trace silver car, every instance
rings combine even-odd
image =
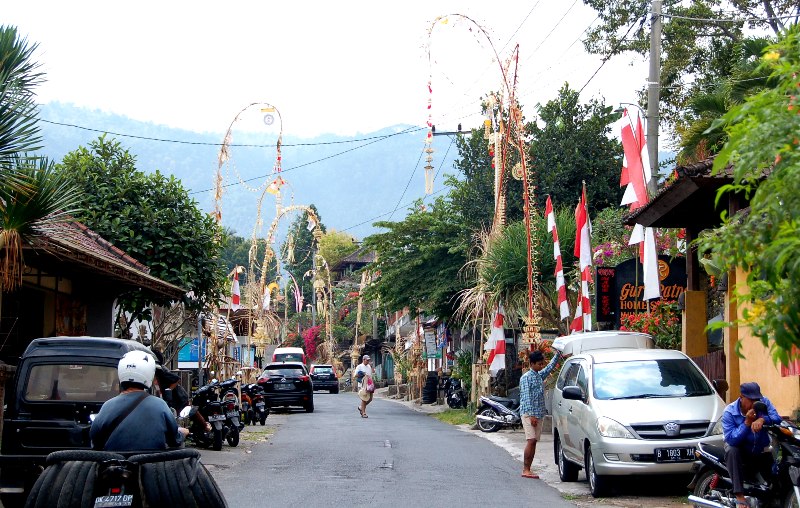
[[[722,446],[721,417],[726,406],[715,389],[693,361],[681,352],[672,350],[623,348],[591,350],[588,333],[581,338],[583,347],[569,347],[565,349],[579,352],[568,359],[562,368],[553,394],[552,407],[555,461],[562,481],[576,481],[580,468],[585,468],[592,496],[599,497],[609,492],[611,476],[641,474],[689,474],[693,467],[695,446],[702,441]],[[719,390],[727,390],[727,382],[719,380]]]

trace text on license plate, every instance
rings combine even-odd
[[[293,384],[289,383],[276,383],[274,386],[276,390],[289,390],[293,389]]]
[[[215,421],[223,421],[226,419],[225,415],[210,415],[207,420],[212,422]]]
[[[265,407],[265,403],[263,402],[258,402],[254,405],[258,408],[262,408]]]
[[[694,456],[695,449],[692,447],[686,447],[682,448],[659,448],[655,449],[655,456],[656,462],[674,462],[691,461],[695,460],[695,454]]]
[[[132,506],[133,495],[109,495],[107,496],[100,496],[96,497],[94,505],[95,508],[128,507]]]
[[[236,411],[231,411],[227,413],[227,417],[229,418],[233,418],[238,417],[240,416],[238,412]]]

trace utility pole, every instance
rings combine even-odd
[[[659,166],[658,161],[659,102],[660,98],[660,62],[662,21],[661,16],[662,0],[651,0],[651,20],[649,76],[648,82],[647,101],[647,143],[651,168],[651,179],[647,186],[651,195],[655,194],[658,189]]]

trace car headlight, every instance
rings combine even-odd
[[[626,438],[633,439],[634,437],[623,425],[618,422],[606,417],[600,417],[597,421],[597,428],[600,435],[609,438]]]
[[[717,420],[717,421],[714,425],[709,433],[709,436],[722,435],[723,433],[722,418],[721,418]]]

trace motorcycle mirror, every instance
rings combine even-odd
[[[187,418],[189,415],[192,408],[190,407],[192,406],[186,406],[180,411],[179,416],[183,418]]]
[[[759,400],[754,403],[753,407],[757,413],[767,413],[768,411],[766,404],[762,401]]]

